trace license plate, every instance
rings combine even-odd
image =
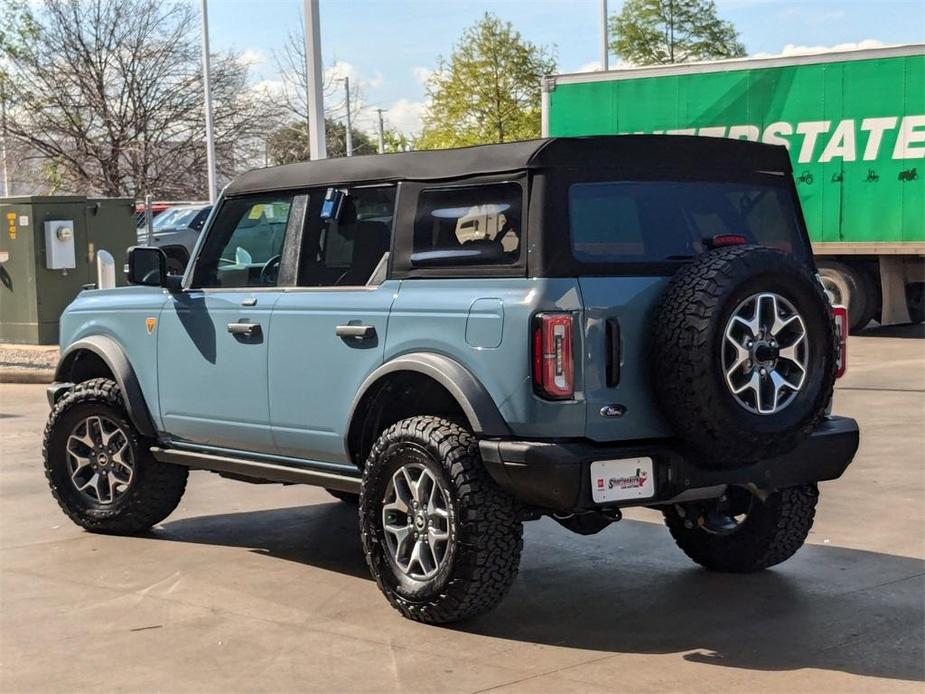
[[[648,457],[615,460],[593,461],[590,467],[593,501],[599,503],[647,498],[655,495],[655,484],[652,459]]]

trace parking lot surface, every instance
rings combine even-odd
[[[922,691],[925,665],[925,343],[918,327],[872,331],[849,342],[849,374],[838,384],[835,411],[859,419],[862,429],[861,452],[842,480],[822,484],[816,523],[806,547],[783,566],[752,576],[714,575],[691,564],[674,545],[655,511],[637,510],[596,536],[580,538],[546,518],[526,525],[523,564],[513,590],[497,611],[457,627],[430,627],[406,621],[390,608],[368,575],[359,544],[355,509],[314,488],[246,484],[195,471],[179,510],[145,537],[110,537],[84,533],[64,517],[47,491],[41,467],[41,439],[47,408],[42,385],[0,385],[0,689],[4,691],[162,691],[166,692],[323,691],[507,692],[718,691]]]

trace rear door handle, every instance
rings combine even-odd
[[[239,322],[237,323],[228,323],[227,328],[228,332],[233,335],[239,335],[247,337],[257,337],[261,332],[261,327],[259,323]]]
[[[376,333],[375,327],[370,325],[338,325],[335,332],[338,337],[346,338],[367,339],[374,337]]]

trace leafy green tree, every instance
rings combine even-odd
[[[488,143],[497,143],[534,138],[540,135],[541,79],[555,72],[556,60],[552,49],[535,45],[523,39],[510,22],[502,21],[488,12],[479,21],[465,30],[448,60],[441,58],[427,86],[429,102],[423,121],[423,129],[415,144],[416,148],[433,149]]]
[[[9,61],[23,50],[37,35],[38,27],[28,3],[24,0],[5,0],[0,7],[0,77],[8,78]]]
[[[410,151],[413,147],[413,142],[407,135],[394,128],[385,128],[383,134],[385,153],[401,152]]]
[[[267,163],[275,165],[308,161],[310,157],[310,147],[307,123],[300,121],[295,121],[273,130],[267,140]],[[325,119],[325,128],[327,156],[330,158],[346,156],[346,127],[344,123],[329,119]],[[363,131],[352,129],[353,151],[354,155],[372,154],[377,152],[377,144]]]
[[[610,18],[611,50],[627,62],[636,65],[665,64],[731,58],[745,55],[745,49],[733,24],[719,18],[714,0],[627,0],[619,14]]]

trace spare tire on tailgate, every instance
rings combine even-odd
[[[765,247],[744,245],[717,249],[701,255],[675,273],[655,311],[651,369],[656,395],[663,413],[693,461],[707,467],[728,468],[787,453],[809,436],[824,415],[832,394],[835,375],[835,333],[831,310],[822,287],[809,268],[780,251]]]

